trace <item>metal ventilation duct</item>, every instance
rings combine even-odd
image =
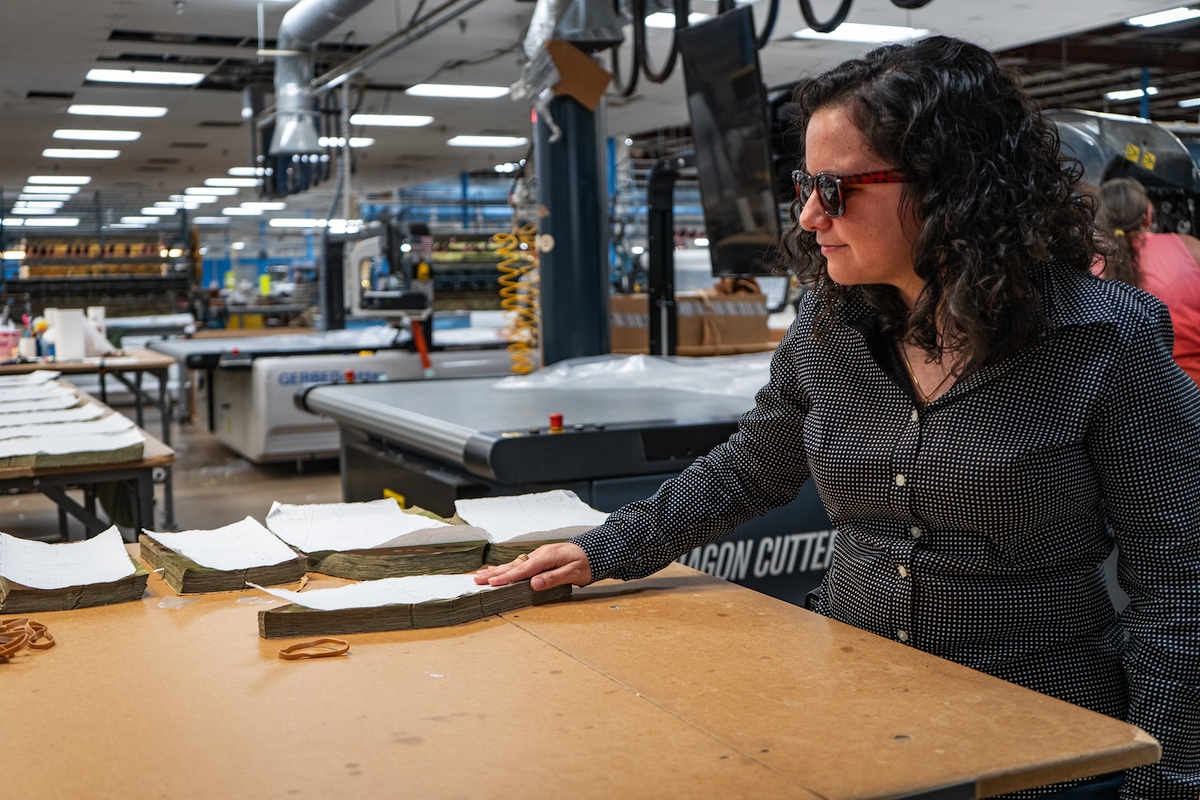
[[[312,77],[312,59],[307,53],[320,39],[358,11],[370,4],[374,0],[301,0],[284,15],[278,34],[277,48],[285,53],[277,58],[275,71],[275,127],[269,151],[271,155],[317,154],[324,151],[319,145],[314,118],[312,96],[309,87]]]

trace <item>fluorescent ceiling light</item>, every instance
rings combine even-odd
[[[656,12],[646,16],[645,21],[646,26],[650,28],[665,29],[675,29],[675,16],[673,12],[667,12]],[[691,12],[688,17],[688,24],[693,25],[698,24],[707,20],[711,19],[713,15],[700,12]]]
[[[85,185],[91,182],[91,176],[30,176],[25,183],[32,184],[38,184],[60,186],[78,186]],[[69,190],[65,189],[60,190],[56,189],[55,191],[78,191],[78,189]]]
[[[201,216],[197,216],[192,219],[193,223],[210,225],[215,224],[226,224],[230,222],[229,217]]]
[[[2,252],[2,258],[8,260],[23,260],[26,255],[26,251],[22,250],[10,250]]]
[[[58,186],[48,186],[28,185],[22,188],[22,193],[33,194],[75,195],[80,191],[79,187],[66,185]]]
[[[198,208],[200,204],[195,202],[179,201],[169,201],[158,201],[154,203],[155,208],[172,209],[176,210],[183,209],[191,210]]]
[[[73,194],[58,194],[20,193],[17,198],[19,200],[32,201],[68,201],[75,198]]]
[[[184,203],[190,206],[196,206],[216,202],[221,198],[216,195],[208,195],[192,194],[190,195],[170,195],[169,199],[180,203]]]
[[[238,194],[239,190],[235,188],[209,187],[190,187],[185,189],[184,193],[188,195],[223,196],[230,196]]]
[[[285,202],[256,202],[248,201],[240,204],[241,208],[257,209],[263,211],[277,211],[286,209],[287,205]]]
[[[141,208],[141,214],[149,216],[172,216],[176,214],[176,209],[172,208],[150,207]]]
[[[74,104],[67,107],[67,113],[77,115],[122,117],[149,118],[156,118],[164,116],[167,112],[167,107],[90,104]]]
[[[1105,99],[1115,101],[1139,99],[1146,95],[1153,96],[1158,94],[1158,89],[1152,86],[1146,88],[1144,93],[1142,89],[1135,89],[1115,91],[1108,92],[1104,95]]]
[[[193,86],[204,80],[205,73],[174,71],[164,71],[109,69],[90,69],[86,75],[86,79],[91,81],[179,86]]]
[[[931,30],[899,26],[876,25],[844,22],[830,33],[819,33],[809,28],[802,29],[792,34],[791,38],[848,42],[879,43],[902,42],[928,35]]]
[[[350,116],[349,123],[355,125],[365,125],[407,127],[419,127],[428,125],[433,122],[433,117],[416,115],[394,115],[357,113]]]
[[[46,217],[48,218],[30,219],[25,220],[25,227],[75,227],[79,225],[79,218]]]
[[[120,154],[120,150],[75,148],[47,148],[42,151],[43,157],[52,158],[100,159],[116,159]]]
[[[1200,16],[1200,10],[1184,7],[1178,7],[1158,12],[1129,18],[1126,24],[1142,27],[1152,27],[1196,18]]]
[[[336,219],[328,221],[328,228],[331,233],[356,233],[361,228],[362,224],[361,220],[351,220]]]
[[[287,228],[309,228],[324,227],[325,220],[321,220],[305,218],[276,218],[269,220],[268,224],[272,227]]]
[[[157,216],[124,216],[120,221],[125,224],[149,224],[158,223],[161,219]]]
[[[362,224],[362,220],[294,218],[276,218],[269,221],[269,225],[273,227],[302,229],[323,228],[327,227],[331,232],[356,232]]]
[[[318,137],[318,145],[325,147],[341,147],[345,142],[344,137]],[[351,148],[369,147],[376,143],[375,138],[363,137],[350,137],[349,144]]]
[[[1177,104],[1179,108],[1190,108],[1200,106],[1200,96],[1179,101]]]
[[[272,169],[263,167],[233,167],[228,170],[228,175],[239,177],[259,177],[272,174]]]
[[[25,220],[21,218],[4,218],[2,222],[5,227],[19,227],[24,225]]]
[[[142,229],[146,227],[146,224],[134,223],[127,223],[121,222],[119,223],[112,223],[102,226],[106,229]]]
[[[423,83],[409,87],[405,90],[406,94],[415,96],[468,99],[496,99],[510,94],[510,88],[505,86],[467,85]]]
[[[62,207],[64,203],[60,201],[34,200],[19,200],[13,207],[32,208],[48,208],[57,210]]]
[[[239,216],[260,215],[264,212],[258,209],[235,207],[222,208],[222,214],[229,216]]]
[[[528,144],[528,139],[522,137],[500,136],[466,135],[460,135],[448,140],[447,144],[451,146],[482,147],[513,147]]]
[[[249,178],[230,177],[226,178],[208,178],[204,182],[205,187],[239,187],[246,188],[258,186],[262,182],[255,178]]]
[[[14,205],[9,212],[13,214],[26,216],[45,215],[52,215],[56,213],[57,209],[39,208],[29,208],[18,205]]]
[[[106,141],[115,142],[134,141],[141,137],[141,133],[137,131],[111,130],[65,129],[60,129],[53,132],[52,138],[91,141]]]

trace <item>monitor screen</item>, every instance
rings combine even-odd
[[[690,26],[678,32],[704,214],[714,275],[773,275],[769,254],[779,229],[779,213],[772,183],[772,168],[767,129],[766,93],[759,64],[751,8],[744,5],[701,24]]]

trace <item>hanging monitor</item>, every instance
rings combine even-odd
[[[743,6],[678,32],[702,203],[714,275],[773,275],[771,254],[779,229],[779,211],[772,184],[772,167],[767,126],[766,93],[759,64],[751,7]]]

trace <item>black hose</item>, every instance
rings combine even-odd
[[[843,0],[834,15],[826,22],[821,22],[816,18],[811,5],[811,0],[798,0],[800,10],[806,22],[811,29],[819,33],[829,33],[833,31],[844,22],[850,11],[852,0]]]
[[[767,13],[767,18],[763,28],[756,38],[756,48],[760,50],[766,47],[777,21],[779,8],[780,0],[770,0]]]
[[[687,27],[690,10],[690,0],[673,0],[673,7],[675,18],[675,26],[671,34],[671,43],[667,58],[661,70],[655,70],[649,54],[646,41],[645,6],[644,0],[634,0],[634,23],[635,43],[641,62],[642,72],[651,82],[662,83],[668,80],[672,73],[679,53],[678,46],[678,31]]]

